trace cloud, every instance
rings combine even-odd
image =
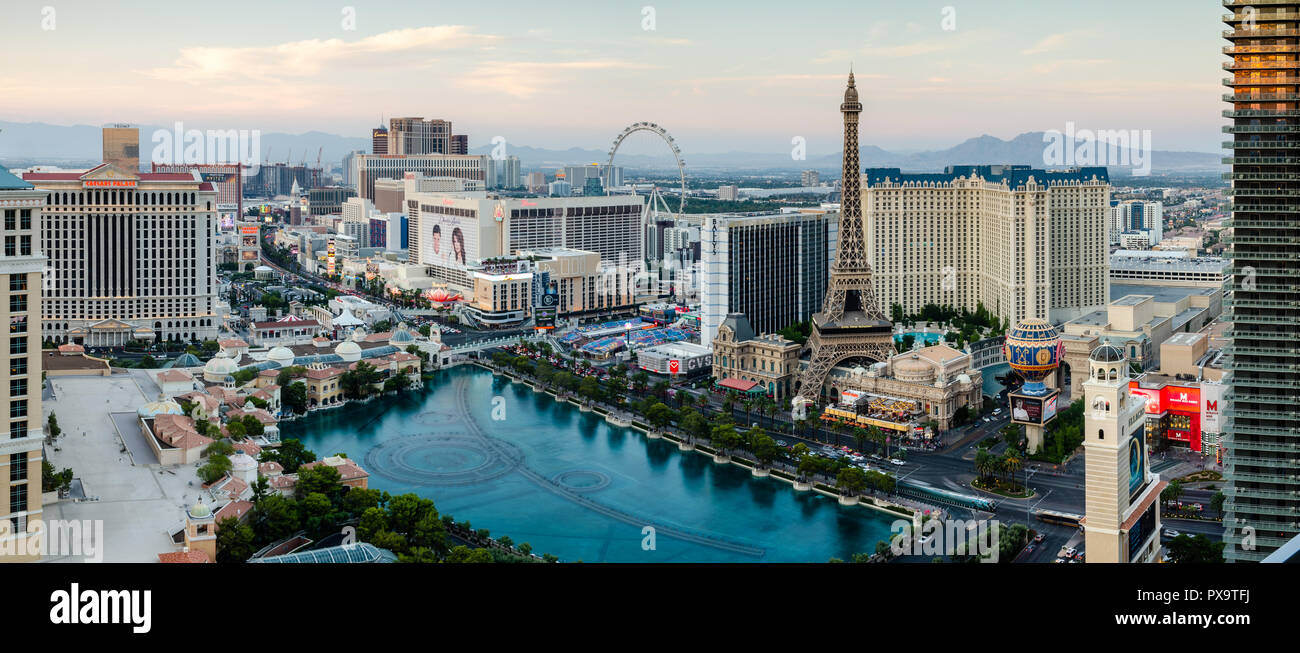
[[[1058,50],[1065,49],[1073,43],[1077,43],[1077,39],[1087,36],[1091,32],[1084,30],[1075,31],[1053,34],[1040,39],[1036,44],[1029,48],[1021,51],[1021,55],[1035,55]]]
[[[456,85],[468,89],[501,93],[520,98],[528,98],[548,90],[564,86],[573,81],[576,74],[597,71],[623,69],[648,69],[654,66],[609,60],[588,60],[563,62],[485,62],[456,80]]]
[[[467,27],[459,25],[442,25],[394,30],[351,41],[340,39],[314,39],[263,46],[241,47],[203,47],[183,48],[175,62],[170,66],[155,68],[145,73],[154,78],[165,81],[199,83],[241,78],[268,81],[314,76],[336,65],[382,56],[386,62],[397,61],[390,55],[442,51],[490,45],[500,37],[472,33]]]

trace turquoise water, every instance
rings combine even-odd
[[[785,481],[753,478],[746,468],[715,464],[707,455],[679,451],[675,443],[647,439],[640,432],[608,425],[602,418],[469,365],[442,371],[423,390],[364,405],[350,405],[283,425],[282,436],[299,438],[320,457],[343,452],[370,471],[369,486],[395,493],[413,492],[434,500],[440,512],[520,543],[529,542],[536,553],[551,553],[566,561],[651,562],[819,562],[874,550],[878,540],[888,539],[893,518],[861,506],[841,506],[833,499],[809,492],[796,492]],[[654,550],[643,549],[645,525],[656,528]]]
[[[901,343],[906,335],[910,335],[914,337],[916,341],[924,341],[926,345],[932,345],[941,341],[943,337],[942,334],[918,332],[906,332],[908,333],[894,335],[894,340]]]
[[[985,367],[980,370],[982,375],[982,393],[987,396],[994,397],[1005,388],[1001,383],[997,381],[997,377],[1005,375],[1010,371],[1010,366],[1006,363],[1002,363]]]

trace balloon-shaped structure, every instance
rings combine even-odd
[[[1032,318],[1023,320],[1014,326],[1008,333],[1005,340],[1004,351],[1009,366],[1026,380],[1021,392],[1026,395],[1039,396],[1047,394],[1047,388],[1043,382],[1062,362],[1064,351],[1064,344],[1058,332],[1050,323],[1041,319]]]

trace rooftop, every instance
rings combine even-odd
[[[1040,185],[1052,185],[1064,183],[1081,183],[1090,181],[1095,178],[1098,182],[1109,183],[1107,167],[1088,167],[1053,170],[1038,169],[1022,165],[960,165],[947,167],[943,173],[903,173],[900,168],[866,168],[863,173],[866,177],[865,188],[882,184],[888,179],[892,182],[918,184],[946,184],[961,178],[979,177],[990,182],[1007,184],[1010,188],[1024,187],[1031,177]]]

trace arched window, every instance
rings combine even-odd
[[[1098,432],[1098,439],[1100,440],[1104,440],[1104,429],[1099,429]]]

